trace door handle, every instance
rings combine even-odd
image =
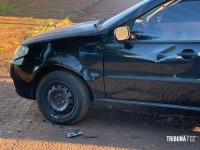
[[[182,53],[177,53],[177,55],[183,57],[184,56],[188,56],[193,57],[198,55],[198,53],[194,52],[180,52]]]
[[[187,61],[194,59],[197,55],[198,57],[198,53],[192,50],[185,50],[180,53],[177,53],[177,57],[178,56],[182,57],[182,59],[187,60],[189,60]]]

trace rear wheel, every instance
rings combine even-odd
[[[86,113],[88,109],[90,98],[89,92],[87,87],[80,77],[70,72],[62,71],[56,71],[48,74],[41,80],[38,86],[36,94],[37,103],[40,110],[43,115],[49,120],[55,123],[60,124],[69,124],[67,125],[73,124],[79,121]]]

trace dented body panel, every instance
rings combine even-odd
[[[17,89],[19,89],[19,94],[22,89],[28,89],[25,93],[29,93],[26,97],[31,99],[35,99],[35,91],[33,91],[33,86],[36,79],[40,77],[47,69],[56,68],[56,67],[72,71],[79,75],[86,81],[93,91],[94,96],[98,98],[99,96],[100,98],[104,97],[104,92],[103,69],[103,59],[104,41],[105,35],[101,34],[100,35],[84,37],[62,39],[51,41],[47,43],[46,42],[29,46],[33,52],[24,57],[21,64],[17,64],[18,61],[13,61],[11,68],[11,77],[15,78]],[[22,82],[19,87],[18,81]],[[32,88],[25,88],[29,86]]]

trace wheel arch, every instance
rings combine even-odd
[[[82,79],[82,80],[86,85],[89,91],[90,95],[90,100],[93,101],[94,101],[94,96],[92,91],[91,88],[82,74],[76,70],[68,66],[64,65],[57,64],[59,65],[51,65],[43,67],[38,71],[34,78],[33,82],[32,91],[31,96],[32,94],[33,99],[36,99],[36,94],[37,88],[39,84],[39,83],[44,77],[45,76],[49,73],[56,71],[64,71],[69,72],[76,75],[77,76]]]

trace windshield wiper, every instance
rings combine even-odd
[[[95,28],[97,28],[104,23],[107,19],[108,18],[104,18],[100,20],[95,24],[94,23]]]

